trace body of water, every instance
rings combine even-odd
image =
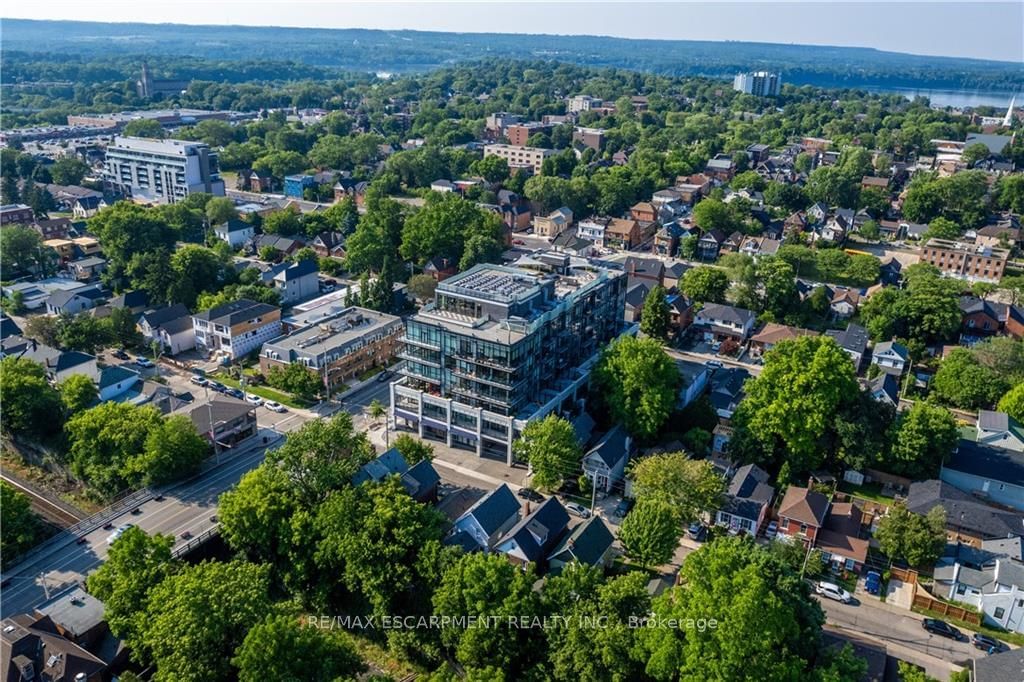
[[[872,92],[884,95],[899,94],[911,99],[919,96],[928,98],[932,106],[940,108],[949,107],[959,108],[968,107],[992,106],[1005,112],[1015,94],[1011,92],[947,90],[941,89],[895,89],[869,88]],[[1024,106],[1024,96],[1019,94],[1015,106]]]

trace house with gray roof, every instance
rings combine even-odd
[[[983,541],[1016,537],[1024,535],[1024,513],[1007,510],[989,505],[973,495],[963,491],[944,480],[915,481],[910,485],[906,503],[907,509],[917,514],[924,515],[937,506],[945,511],[947,522],[947,537],[950,542],[963,542],[979,546]]]
[[[869,339],[869,335],[866,329],[862,326],[850,323],[845,330],[827,330],[826,334],[835,340],[838,345],[849,355],[853,361],[855,369],[859,369],[866,351]]]
[[[253,240],[255,233],[254,225],[238,219],[231,219],[226,222],[218,225],[214,227],[214,233],[217,238],[227,243],[233,249],[238,249]]]
[[[550,573],[557,574],[567,565],[574,562],[595,567],[602,568],[610,563],[614,538],[604,521],[599,516],[593,516],[572,529],[550,554],[547,559]]]
[[[976,441],[980,444],[1012,450],[1016,452],[1024,452],[1024,425],[1004,412],[985,410],[979,410],[976,431]]]
[[[98,288],[92,287],[75,290],[58,290],[51,293],[46,299],[45,305],[47,313],[52,315],[69,314],[74,315],[95,307],[105,296]]]
[[[474,505],[455,521],[451,532],[445,540],[445,544],[460,546],[469,551],[489,551],[502,536],[519,520],[520,504],[515,495],[505,483],[480,499]]]
[[[558,499],[552,496],[541,503],[530,513],[525,516],[504,535],[494,547],[495,551],[504,554],[515,564],[525,566],[530,563],[543,564],[566,531],[569,521],[569,515]]]
[[[693,324],[702,330],[706,341],[721,340],[729,338],[742,342],[748,339],[751,334],[756,317],[753,311],[724,304],[708,303],[696,314]]]
[[[947,552],[937,563],[934,569],[935,589],[938,595],[950,601],[966,604],[981,612],[984,624],[1001,628],[1014,632],[1024,632],[1024,563],[999,553],[958,544],[947,546]]]
[[[971,659],[970,663],[971,679],[975,682],[1017,682],[1021,680],[1024,669],[1024,647],[1003,652]]]
[[[748,464],[736,470],[730,480],[723,503],[715,514],[714,523],[728,528],[731,532],[744,533],[755,536],[767,516],[775,491],[774,487],[769,484],[770,477],[765,471],[753,464]]]
[[[441,478],[428,460],[423,460],[410,467],[407,461],[396,448],[392,447],[373,460],[362,466],[353,478],[353,485],[359,485],[369,482],[379,482],[391,475],[397,475],[411,497],[422,503],[437,501],[437,489]]]
[[[266,281],[278,292],[282,305],[290,305],[308,299],[319,293],[319,267],[317,261],[312,259],[307,259],[294,263],[285,263],[275,266],[260,277]]]
[[[868,390],[873,399],[880,401],[886,402],[894,407],[898,407],[899,403],[899,383],[897,379],[894,375],[883,372],[874,379],[868,382]]]
[[[177,304],[154,310],[147,310],[140,315],[137,326],[145,339],[150,342],[159,341],[163,347],[165,354],[173,356],[195,348],[196,340],[192,316],[184,304]]]
[[[622,479],[633,447],[633,441],[622,425],[617,425],[603,435],[594,447],[585,454],[582,461],[583,473],[598,490],[608,492]]]
[[[1004,507],[1008,507],[1024,512],[1024,453],[968,440],[961,439],[955,451],[942,466],[939,478],[960,490]]]
[[[878,366],[885,373],[901,376],[906,369],[910,358],[908,349],[902,344],[896,341],[885,341],[874,345],[872,356],[872,363]]]
[[[114,365],[103,368],[100,372],[98,383],[98,396],[101,401],[113,400],[129,391],[140,379],[140,374],[122,365]]]

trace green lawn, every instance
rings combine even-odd
[[[839,490],[853,496],[872,501],[886,505],[892,504],[894,498],[882,494],[883,485],[876,483],[868,483],[858,486],[845,481],[841,481],[838,487]]]
[[[1019,646],[1024,646],[1024,634],[1015,633],[983,625],[976,625],[956,619],[937,611],[933,611],[915,606],[911,609],[916,613],[926,616],[943,620],[957,627],[970,631],[975,631],[990,636],[1007,643]],[[960,607],[964,607],[965,605],[956,604]]]
[[[263,386],[246,385],[243,390],[246,392],[259,396],[265,399],[275,401],[287,406],[295,408],[303,408],[308,407],[311,403],[291,395],[287,393]],[[221,372],[219,372],[211,376],[216,380],[228,386],[243,389],[239,381]]]

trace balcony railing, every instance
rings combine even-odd
[[[403,334],[399,339],[399,341],[404,343],[431,349],[436,351],[440,351],[440,342],[433,343],[418,339],[413,338]]]

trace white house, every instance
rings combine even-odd
[[[319,267],[317,261],[310,259],[282,266],[278,266],[271,270],[272,275],[271,282],[275,290],[279,293],[282,305],[287,305],[299,302],[312,297],[319,293]]]
[[[137,325],[144,338],[150,342],[155,340],[161,343],[165,354],[173,356],[195,348],[196,340],[191,315],[186,307],[179,303],[161,309],[145,311],[138,320]]]
[[[980,410],[977,423],[977,443],[1002,448],[1018,452],[1024,452],[1024,426],[1004,412],[985,410]]]
[[[694,325],[703,328],[705,340],[711,341],[715,339],[732,338],[742,342],[750,336],[756,317],[752,311],[727,305],[708,303],[695,316]]]
[[[460,546],[469,551],[489,551],[497,542],[519,520],[520,506],[519,502],[507,485],[503,484],[479,500],[454,522],[452,531],[445,540],[445,544]]]
[[[136,372],[125,367],[116,365],[104,368],[100,373],[98,385],[98,394],[100,401],[107,401],[112,400],[122,395],[135,385],[140,379],[140,375]]]
[[[232,219],[222,224],[215,226],[214,233],[217,238],[227,243],[234,249],[240,248],[251,241],[254,237],[255,233],[254,227],[250,224],[238,219]]]
[[[945,558],[935,567],[934,574],[936,589],[945,599],[969,605],[981,611],[985,625],[994,625],[1013,632],[1024,633],[1024,564],[1006,556],[996,556],[983,550],[972,550],[968,548],[953,558]]]
[[[887,341],[876,344],[873,350],[872,359],[872,363],[879,366],[884,372],[893,374],[900,377],[905,370],[909,360],[909,351],[903,344],[893,341]]]
[[[578,222],[576,235],[580,238],[593,242],[595,246],[602,247],[604,246],[606,231],[612,219],[605,217],[589,217]]]
[[[769,475],[754,464],[748,464],[735,471],[731,478],[722,507],[716,511],[714,520],[717,525],[721,525],[736,533],[745,533],[755,536],[766,517],[775,492],[773,487],[768,484]]]
[[[603,436],[600,440],[584,457],[582,463],[584,475],[588,478],[597,489],[609,492],[616,483],[622,480],[632,447],[632,440],[621,425],[617,425]]]

